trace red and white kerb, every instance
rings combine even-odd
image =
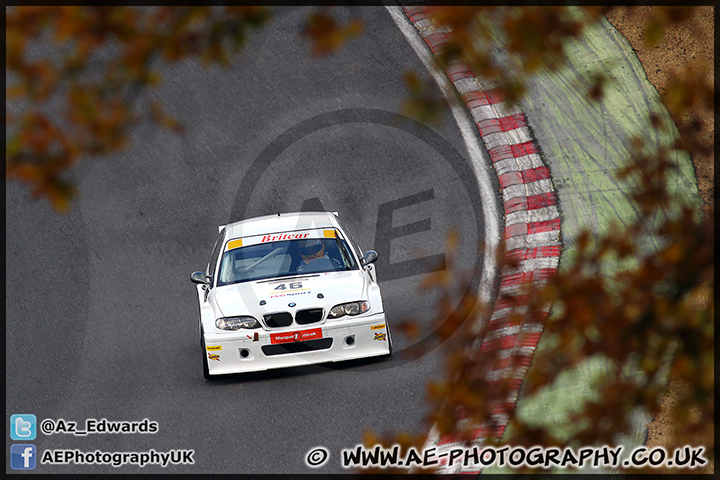
[[[472,74],[466,65],[458,63],[448,67],[446,73],[461,96],[475,123],[495,169],[502,193],[505,219],[504,241],[509,257],[519,262],[518,268],[502,270],[499,296],[518,294],[524,284],[541,285],[556,273],[561,249],[560,217],[557,205],[557,196],[548,167],[544,163],[536,140],[528,127],[526,116],[518,107],[505,103],[497,90],[481,88],[481,79]],[[511,305],[499,299],[491,316],[489,332],[480,343],[480,350],[498,351],[501,358],[521,357],[519,368],[502,368],[490,373],[488,380],[495,381],[512,376],[513,390],[509,397],[495,412],[495,420],[500,427],[491,432],[493,436],[501,438],[510,415],[515,406],[519,391],[542,333],[543,325],[526,320],[519,326],[510,326],[508,321]],[[449,28],[438,26],[430,15],[430,6],[406,6],[404,11],[434,54],[438,53],[448,41]],[[465,469],[460,465],[442,469],[442,473],[478,473],[477,465]],[[459,444],[452,439],[438,439],[438,455]],[[475,438],[485,436],[488,427],[480,425]],[[544,317],[548,314],[549,306],[543,312]]]

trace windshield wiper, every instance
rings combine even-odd
[[[316,277],[320,275],[318,274],[310,274],[296,273],[298,274],[294,274],[281,277],[277,277],[265,280],[259,281],[256,283],[268,283],[274,281],[278,281],[283,280],[289,278],[294,278],[299,276],[304,277],[310,278],[311,277]]]

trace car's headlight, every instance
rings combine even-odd
[[[337,318],[341,317],[345,315],[350,315],[352,316],[367,312],[370,308],[369,302],[365,301],[359,301],[357,302],[353,302],[342,304],[337,305],[333,307],[330,311],[328,315],[329,318]]]
[[[253,317],[247,316],[240,316],[238,317],[228,317],[218,318],[215,323],[217,328],[223,330],[238,330],[241,328],[251,329],[261,327],[257,320]]]

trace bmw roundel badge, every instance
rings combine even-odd
[[[292,302],[287,305],[290,307],[295,307],[296,305],[296,303],[294,302]]]

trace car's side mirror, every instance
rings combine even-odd
[[[361,260],[361,264],[364,266],[368,265],[376,261],[378,257],[378,253],[377,252],[373,250],[368,250],[370,251],[365,252],[362,259]]]
[[[197,271],[191,274],[191,281],[194,283],[199,284],[210,285],[210,276],[201,271]]]

